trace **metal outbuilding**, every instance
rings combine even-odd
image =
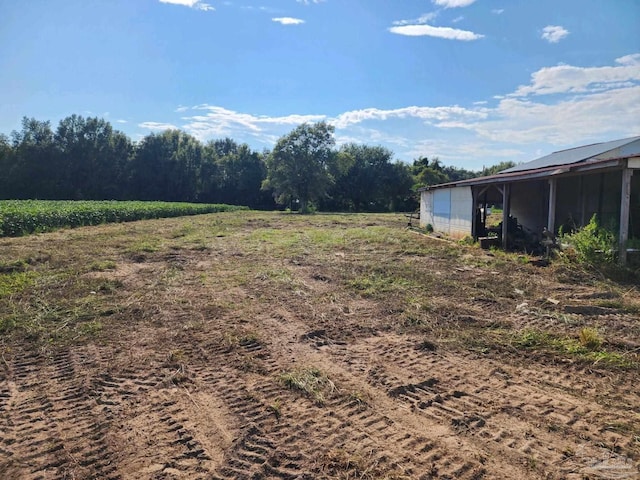
[[[640,136],[630,138],[595,144],[559,151],[503,171],[495,175],[430,186],[421,189],[420,220],[422,228],[430,224],[434,229],[456,238],[471,236],[477,239],[487,235],[486,220],[487,205],[500,205],[503,210],[501,229],[495,232],[504,249],[517,243],[518,233],[541,240],[546,232],[557,233],[562,224],[566,231],[585,226],[595,213],[602,224],[618,229],[620,262],[626,262],[628,238],[640,239],[640,173],[634,174],[640,167]]]

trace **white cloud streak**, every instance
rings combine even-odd
[[[275,17],[277,18],[272,18],[272,21],[275,22],[279,23],[283,25],[298,25],[303,24],[306,22],[304,20],[296,18],[288,17]]]
[[[435,5],[440,6],[446,8],[451,8],[466,7],[474,3],[477,0],[432,0]]]
[[[551,25],[544,27],[543,32],[541,38],[551,43],[558,43],[562,39],[569,35],[570,32],[561,26],[554,26]]]
[[[273,133],[268,131],[268,128],[293,127],[306,122],[315,122],[327,119],[325,115],[301,115],[295,114],[276,117],[262,116],[238,112],[218,106],[203,104],[194,107],[190,110],[203,111],[207,112],[201,115],[186,116],[181,118],[186,122],[182,129],[202,140],[219,137],[229,136],[237,132],[245,133],[265,143],[270,143],[273,138]]]
[[[346,112],[331,120],[335,127],[341,129],[367,121],[383,121],[391,119],[398,119],[415,118],[428,121],[440,121],[449,120],[455,118],[480,119],[485,118],[486,114],[481,109],[470,110],[459,106],[437,107],[425,107],[412,106],[402,108],[386,110],[371,108]]]
[[[426,24],[435,20],[438,15],[438,12],[427,13],[422,15],[416,19],[393,21],[393,25],[397,26],[412,25],[419,25]]]
[[[168,123],[156,122],[149,121],[143,122],[138,124],[138,127],[154,131],[162,131],[170,129],[178,129],[175,125]]]
[[[183,6],[195,9],[206,11],[212,11],[216,9],[212,5],[205,3],[200,0],[158,0],[162,3],[177,5]]]
[[[390,33],[408,36],[428,36],[452,40],[469,41],[477,40],[483,38],[484,35],[474,33],[474,32],[446,27],[437,27],[429,25],[405,25],[401,26],[396,26],[389,28]]]

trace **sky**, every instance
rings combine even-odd
[[[640,135],[640,0],[57,0],[0,0],[0,134],[19,129],[23,116],[50,121],[54,130],[61,119],[73,114],[102,117],[136,141],[153,132],[176,127],[204,141],[228,137],[260,151],[273,148],[276,141],[302,123],[324,121],[334,125],[337,145],[352,142],[385,146],[394,152],[394,158],[408,163],[421,156],[438,157],[443,164],[475,170],[504,161],[525,162],[564,148]]]

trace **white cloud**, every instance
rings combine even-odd
[[[339,115],[330,121],[338,128],[344,128],[370,120],[381,120],[409,118],[416,118],[424,120],[433,120],[442,121],[454,118],[464,117],[468,118],[481,119],[487,115],[478,109],[472,110],[457,106],[437,107],[425,107],[411,106],[396,109],[384,110],[375,108],[371,108],[346,112]]]
[[[137,125],[141,128],[148,129],[154,131],[162,131],[170,129],[175,129],[179,128],[172,124],[166,123],[147,121],[149,122],[143,122]]]
[[[305,21],[301,19],[289,17],[278,17],[276,18],[272,18],[272,21],[275,22],[279,23],[283,25],[297,25],[305,23]]]
[[[205,3],[200,0],[158,0],[162,3],[164,3],[184,6],[200,10],[207,11],[212,11],[216,9],[209,4]]]
[[[453,40],[468,41],[476,40],[484,37],[484,35],[474,33],[474,32],[446,27],[436,27],[429,25],[404,25],[402,26],[395,26],[390,28],[389,31],[396,34],[410,36],[428,36]]]
[[[294,114],[279,116],[256,115],[207,104],[179,108],[183,114],[181,128],[201,140],[230,136],[239,140],[272,146],[279,137],[301,123],[327,121],[336,127],[337,144],[349,142],[379,144],[394,150],[399,158],[407,160],[423,155],[438,156],[449,164],[453,162],[466,168],[480,168],[503,159],[523,161],[540,156],[536,152],[617,138],[640,135],[640,52],[617,58],[610,66],[586,67],[567,65],[542,68],[532,74],[530,83],[489,99],[474,102],[467,107],[458,105],[432,106],[409,106],[392,109],[368,108],[347,111],[330,116],[325,114]],[[170,123],[144,122],[138,126],[151,130],[162,130],[176,127]]]
[[[405,20],[393,21],[393,25],[399,26],[410,25],[419,25],[426,24],[434,20],[438,16],[438,12],[427,13],[422,15],[416,19],[409,20]]]
[[[503,9],[493,9],[492,8],[491,13],[498,15],[502,14],[505,10]]]
[[[116,123],[124,124],[128,123],[127,120],[122,119],[118,119],[117,118]]]
[[[614,136],[621,137],[637,135],[640,130],[640,85],[634,87],[578,96],[551,103],[534,102],[515,98],[510,98],[502,100],[489,121],[475,125],[473,129],[483,137],[496,141],[498,140],[521,144],[545,142],[556,145],[572,145],[585,142],[589,139],[595,139]]]
[[[566,37],[570,32],[561,26],[554,26],[551,25],[544,27],[543,32],[541,38],[551,43],[558,43],[562,39]]]
[[[633,82],[640,82],[640,54],[632,54],[615,59],[618,66],[590,67],[579,67],[568,65],[561,65],[543,68],[532,74],[530,85],[520,86],[511,96],[544,95],[562,93],[579,93],[603,91],[609,89],[623,88],[636,84]]]
[[[327,0],[295,0],[299,3],[301,3],[305,5],[316,4],[322,3]]]
[[[545,143],[560,146],[574,145],[592,140],[597,141],[604,138],[632,136],[640,134],[640,54],[633,54],[616,59],[617,66],[593,67],[580,67],[565,65],[541,69],[533,74],[531,84],[519,87],[515,92],[502,97],[495,108],[484,108],[485,118],[478,120],[471,118],[445,120],[435,126],[446,129],[465,129],[491,141],[507,141],[512,144]]]
[[[446,8],[450,8],[465,7],[472,4],[477,0],[432,0],[435,5],[440,6]]]
[[[295,114],[277,117],[261,116],[238,112],[218,106],[203,104],[194,107],[191,109],[207,111],[202,115],[187,116],[182,118],[188,123],[183,126],[184,130],[200,139],[207,139],[232,135],[235,131],[248,134],[261,141],[268,143],[274,138],[274,133],[267,131],[267,128],[293,127],[306,122],[317,122],[327,118],[323,115],[301,115]]]

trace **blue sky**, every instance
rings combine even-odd
[[[325,120],[335,125],[337,143],[356,142],[389,147],[398,159],[409,162],[421,155],[440,158],[445,164],[477,169],[507,160],[525,161],[571,146],[640,135],[640,0],[56,0],[0,0],[0,132],[7,134],[19,127],[23,115],[56,122],[72,113],[103,117],[134,140],[165,128],[180,128],[204,141],[229,136],[256,149],[271,148],[277,139],[303,122]]]

